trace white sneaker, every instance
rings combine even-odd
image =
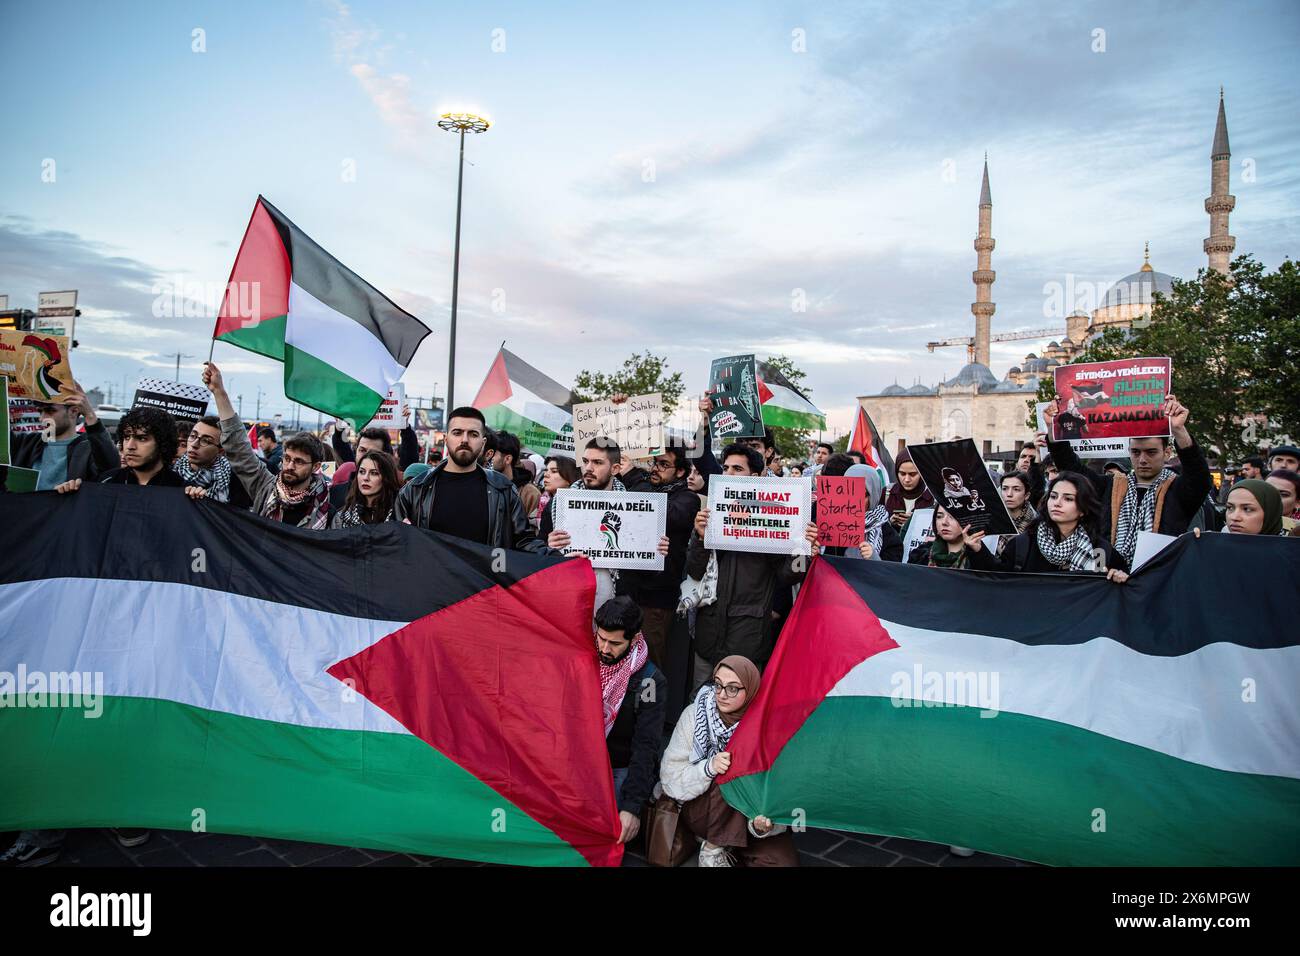
[[[708,842],[702,842],[698,862],[698,867],[729,867],[734,866],[732,854],[726,847],[716,846]]]
[[[959,857],[968,858],[973,856],[976,852],[974,849],[955,846],[950,846],[949,851],[951,854]]]

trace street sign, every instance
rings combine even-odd
[[[40,292],[38,298],[38,316],[59,316],[64,317],[75,316],[78,290],[56,292]]]

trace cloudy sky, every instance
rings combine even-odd
[[[965,350],[925,351],[926,340],[969,334],[980,161],[988,151],[994,206],[995,332],[1065,326],[1049,309],[1051,283],[1095,290],[1137,269],[1147,240],[1155,269],[1188,278],[1204,265],[1210,146],[1220,84],[1226,89],[1238,247],[1273,267],[1300,251],[1300,94],[1295,71],[1300,8],[1296,3],[679,3],[223,2],[47,2],[0,5],[0,52],[11,67],[0,89],[0,293],[29,308],[40,290],[79,288],[82,311],[73,366],[83,384],[121,390],[143,375],[171,376],[180,352],[182,380],[197,382],[221,290],[257,195],[263,194],[318,242],[434,329],[406,375],[408,395],[445,393],[455,194],[456,140],[433,125],[443,108],[472,105],[492,117],[492,130],[467,142],[456,398],[471,400],[500,341],[566,385],[581,368],[614,368],[634,349],[665,354],[695,392],[704,387],[710,357],[742,351],[790,355],[808,372],[814,400],[844,429],[855,396],[956,373]],[[250,416],[260,388],[263,414],[288,411],[277,365],[221,344],[215,354]],[[998,375],[1042,341],[995,345],[992,364]]]

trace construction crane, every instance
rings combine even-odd
[[[1023,340],[1062,338],[1067,334],[1064,329],[1048,329],[1026,330],[998,334],[990,336],[990,342],[1001,342]],[[928,342],[926,346],[929,352],[933,352],[937,347],[965,346],[968,354],[968,364],[975,361],[975,340],[973,336],[968,336]]]

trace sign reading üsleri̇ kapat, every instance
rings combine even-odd
[[[665,557],[658,552],[659,540],[666,534],[667,495],[655,493],[564,489],[556,493],[557,509],[554,529],[570,533],[571,543],[562,553],[585,555],[595,568],[662,570]]]
[[[805,536],[806,525],[811,521],[812,483],[805,478],[779,478],[754,476],[728,477],[715,475],[710,478],[708,505],[710,512],[705,537],[705,547],[712,549],[788,554],[810,554],[810,545]]]
[[[1054,371],[1055,390],[1060,400],[1057,417],[1053,421],[1052,440],[1157,437],[1168,437],[1171,428],[1162,408],[1171,387],[1171,360],[1166,357],[1138,357],[1118,361],[1083,363],[1057,367]]]

